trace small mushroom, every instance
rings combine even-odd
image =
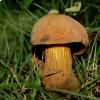
[[[80,87],[80,84],[78,79],[72,69],[72,55],[80,55],[85,51],[87,46],[88,46],[89,41],[87,33],[83,26],[78,22],[69,16],[56,13],[49,14],[44,16],[37,21],[33,28],[31,36],[31,42],[34,47],[40,47],[38,48],[44,47],[44,64],[41,68],[41,71],[42,83],[46,88],[61,89],[73,91],[77,91]]]

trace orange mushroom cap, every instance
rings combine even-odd
[[[72,51],[75,55],[79,55],[83,53],[85,50],[89,42],[88,35],[84,27],[78,22],[72,18],[66,15],[58,14],[49,14],[47,15],[46,15],[40,18],[36,23],[33,28],[31,36],[31,43],[34,45],[44,45],[61,44],[69,44],[70,48],[71,46]]]

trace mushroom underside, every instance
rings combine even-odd
[[[42,56],[43,52],[45,49],[45,48],[49,47],[62,46],[66,46],[64,47],[68,46],[71,50],[71,53],[75,55],[79,55],[85,51],[86,47],[83,43],[79,42],[73,42],[71,43],[67,43],[69,44],[63,43],[65,44],[61,43],[63,44],[48,44],[50,45],[42,44],[34,45],[32,49],[32,52],[36,54],[37,58],[41,60],[42,59],[43,61]]]

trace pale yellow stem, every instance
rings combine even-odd
[[[54,47],[50,47],[46,48],[45,53],[44,51],[45,55],[45,61],[44,68],[43,66],[41,70],[42,74],[42,84],[47,88],[56,88],[61,89],[74,91],[78,90],[79,86],[80,86],[79,83],[78,79],[77,78],[74,74],[72,70],[72,60],[71,51],[69,47],[61,46],[58,46]]]

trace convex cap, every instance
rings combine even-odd
[[[70,17],[66,15],[58,14],[54,13],[56,14],[49,14],[42,17],[37,21],[32,30],[31,39],[31,43],[34,45],[44,45],[61,44],[66,44],[70,46],[72,50],[72,51],[75,55],[79,55],[83,53],[88,45],[89,43],[88,35],[84,27],[78,22],[71,17]]]

